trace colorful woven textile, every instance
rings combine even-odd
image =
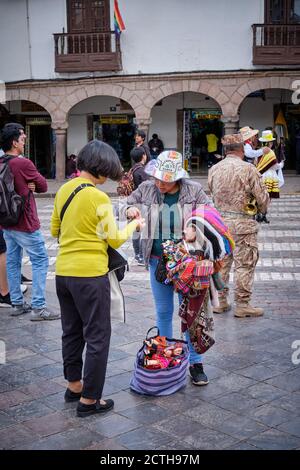
[[[228,228],[224,223],[221,216],[217,210],[210,206],[204,205],[194,210],[191,215],[186,221],[186,227],[193,225],[196,230],[196,238],[195,242],[190,244],[192,249],[202,250],[204,252],[204,256],[215,261],[223,258],[232,252],[235,246],[233,239]]]
[[[262,174],[272,167],[273,165],[277,163],[277,161],[275,153],[270,149],[270,150],[268,153],[261,157],[260,161],[259,162],[256,167],[258,171]]]

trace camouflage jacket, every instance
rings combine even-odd
[[[208,187],[212,196],[215,207],[219,210],[225,219],[228,217],[241,220],[242,225],[248,225],[249,232],[257,232],[257,221],[243,217],[245,205],[253,198],[255,198],[258,206],[258,212],[266,213],[268,208],[269,198],[265,185],[263,184],[261,176],[254,166],[242,160],[237,156],[228,154],[226,158],[211,168],[208,175]]]

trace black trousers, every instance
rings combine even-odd
[[[61,310],[62,334],[62,349],[64,373],[65,379],[71,382],[81,380],[83,363],[82,354],[86,343],[86,352],[83,377],[83,386],[82,397],[92,399],[101,399],[105,378],[108,356],[111,332],[110,309],[110,283],[107,275],[96,277],[82,277],[56,276],[56,288]]]

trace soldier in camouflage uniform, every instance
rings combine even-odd
[[[235,317],[257,317],[263,315],[263,309],[250,306],[255,267],[258,260],[258,245],[257,240],[258,224],[254,217],[246,214],[245,207],[254,196],[259,212],[266,213],[269,201],[269,197],[260,175],[254,166],[243,161],[244,155],[243,139],[240,133],[223,136],[223,142],[226,158],[210,169],[208,177],[208,185],[216,208],[220,213],[228,226],[235,242],[236,247],[232,255],[225,258],[221,272],[224,282],[228,285],[231,266],[234,260],[235,272],[235,292],[234,299],[236,304]],[[231,307],[228,301],[228,286],[219,295],[220,306],[214,309],[214,313],[222,313],[228,311]]]

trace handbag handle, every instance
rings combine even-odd
[[[151,330],[152,331],[153,329],[157,329],[157,335],[155,336],[160,336],[159,328],[157,326],[153,326],[155,327],[151,327],[147,332],[146,335],[146,339],[149,339],[148,336]]]
[[[157,335],[155,336],[160,336],[160,332],[158,327],[157,326],[153,326],[155,327],[151,327],[147,332],[146,335],[146,339],[150,339],[148,337],[148,335],[152,330],[157,329]],[[175,342],[179,340],[178,339],[172,338],[167,337],[166,339],[169,341]],[[182,339],[180,341],[185,344],[188,344],[188,342]],[[143,350],[144,346],[144,344],[141,349],[139,350]]]

